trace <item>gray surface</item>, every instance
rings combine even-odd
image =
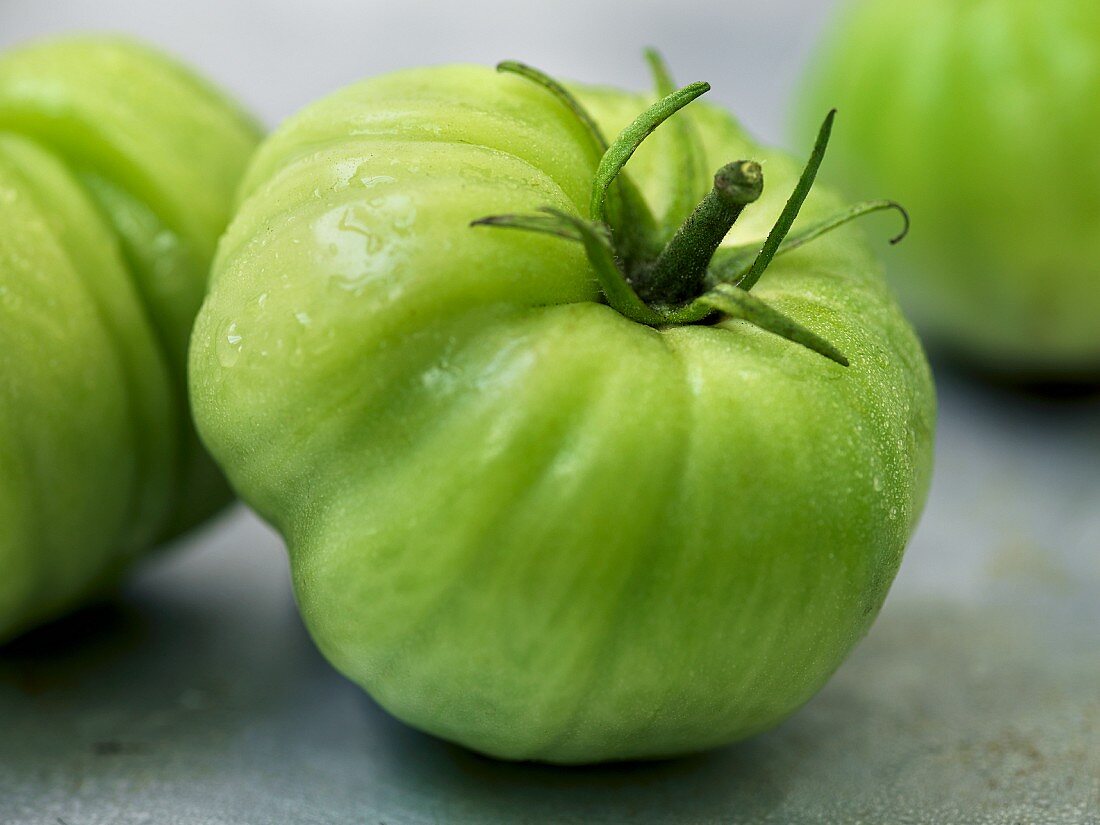
[[[771,734],[705,756],[658,764],[570,770],[494,763],[415,732],[392,720],[328,667],[311,647],[289,598],[285,558],[278,539],[240,510],[188,547],[149,566],[119,604],[82,614],[0,656],[0,823],[176,823],[693,822],[738,823],[1100,823],[1100,508],[1100,398],[1053,401],[970,387],[953,378],[943,381],[937,475],[927,513],[878,624],[832,681],[804,710]]]
[[[289,595],[285,558],[279,540],[241,509],[142,572],[119,603],[84,613],[0,653],[0,822],[81,825],[256,823],[604,822],[839,823],[1100,823],[1100,397],[1047,401],[976,386],[956,376],[941,376],[941,419],[936,476],[928,509],[883,614],[866,640],[816,699],[777,731],[719,752],[671,763],[567,771],[495,763],[425,737],[391,720],[319,659],[299,623]],[[312,97],[362,75],[413,64],[516,56],[574,77],[642,87],[641,44],[661,44],[684,80],[702,77],[764,138],[781,140],[783,103],[828,6],[827,2],[560,2],[551,4],[457,3],[270,2],[106,0],[64,3],[0,0],[0,47],[41,32],[83,27],[122,29],[147,35],[204,66],[273,123]]]

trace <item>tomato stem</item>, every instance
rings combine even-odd
[[[675,91],[663,97],[640,114],[619,135],[610,145],[600,161],[595,174],[590,207],[590,217],[594,220],[607,223],[606,203],[608,190],[634,152],[654,130],[682,108],[709,90],[711,86],[704,82],[696,82]]]
[[[551,235],[573,241],[582,242],[583,237],[573,224],[558,217],[554,214],[540,213],[542,214],[507,214],[488,216],[471,222],[470,226],[486,226],[502,228],[509,228]]]
[[[738,284],[744,290],[750,290],[759,280],[775,255],[794,222],[812,187],[826,151],[837,111],[833,109],[827,115],[819,131],[811,156],[782,212],[770,232],[749,270]]]
[[[723,284],[701,297],[698,302],[720,311],[730,317],[743,319],[760,328],[806,347],[845,367],[849,366],[849,361],[836,347],[823,338],[772,307],[764,301],[742,288],[728,284]]]
[[[629,177],[624,174],[618,176],[614,186],[604,193],[608,199],[607,205],[611,218],[604,214],[600,222],[615,228],[620,254],[633,257],[644,253],[650,246],[649,240],[655,232],[655,221],[644,198]],[[562,84],[538,69],[517,61],[503,61],[497,65],[497,71],[515,74],[542,87],[559,100],[585,130],[597,155],[602,157],[608,152],[608,143],[601,130],[585,107]]]
[[[621,271],[609,235],[602,225],[547,207],[542,212],[571,226],[579,235],[587,256],[594,269],[602,291],[610,306],[628,318],[652,326],[661,326],[665,321],[659,309],[650,306],[638,296]]]
[[[674,305],[695,298],[703,291],[708,267],[715,252],[745,207],[759,198],[763,185],[761,165],[752,161],[740,161],[725,166],[715,174],[713,187],[691,213],[651,266],[640,271],[634,278],[635,287],[642,299]]]
[[[670,239],[691,213],[706,190],[705,182],[709,170],[705,168],[700,137],[692,119],[687,117],[675,117],[669,123],[672,138],[670,148],[662,159],[668,167],[668,178],[671,182],[671,196],[669,204],[659,222],[658,232],[662,242]],[[654,48],[645,49],[645,58],[648,63],[657,95],[666,96],[674,92],[677,87],[664,60]]]
[[[759,163],[744,160],[725,165],[715,174],[713,188],[695,205],[698,165],[704,154],[690,122],[678,119],[671,155],[674,181],[672,201],[658,229],[649,207],[623,169],[632,155],[655,129],[711,87],[701,81],[675,90],[666,65],[652,49],[646,54],[660,97],[608,144],[592,116],[566,88],[538,70],[513,60],[500,63],[497,70],[516,74],[545,88],[565,106],[584,128],[596,152],[602,153],[594,177],[589,219],[547,207],[532,215],[496,215],[473,221],[472,225],[535,231],[582,244],[607,303],[627,318],[653,327],[701,323],[719,312],[742,320],[808,348],[846,367],[849,360],[826,340],[750,293],[775,257],[787,253],[864,214],[885,209],[897,209],[906,221],[903,231],[890,242],[897,243],[908,231],[909,217],[901,205],[885,200],[864,202],[787,237],[815,181],[829,141],[836,111],[830,111],[822,124],[809,159],[793,191],[761,247],[721,247],[721,243],[746,206],[756,201],[762,192],[763,176]]]
[[[552,94],[565,106],[570,110],[575,117],[584,127],[599,154],[606,152],[608,145],[602,131],[582,104],[560,83],[540,70],[518,61],[502,61],[496,65],[497,71],[516,74],[543,87]]]
[[[903,220],[903,229],[889,241],[896,245],[907,235],[910,223],[908,212],[899,203],[888,200],[873,200],[856,204],[837,214],[816,223],[797,233],[787,236],[777,249],[774,257],[780,257],[841,226],[864,215],[889,209],[898,210]],[[712,259],[707,281],[709,287],[720,283],[741,283],[750,269],[758,253],[755,244],[735,247],[721,247]]]

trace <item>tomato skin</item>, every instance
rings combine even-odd
[[[984,366],[1025,377],[1094,376],[1100,373],[1100,196],[1100,157],[1094,146],[1100,130],[1100,5],[1074,0],[1028,3],[1011,0],[937,0],[902,5],[888,0],[849,2],[810,70],[800,110],[802,128],[817,117],[822,106],[838,106],[841,119],[825,173],[854,196],[886,190],[912,212],[915,231],[890,268],[904,305],[931,337]]]
[[[145,46],[117,38],[73,37],[32,44],[0,56],[0,530],[0,642],[60,614],[111,585],[132,559],[212,514],[230,500],[227,485],[200,445],[189,421],[185,375],[189,329],[202,298],[217,238],[228,221],[233,192],[259,136],[257,127],[233,105],[188,70]]]
[[[774,263],[756,289],[779,308],[837,343],[853,361],[849,369],[739,321],[657,330],[628,320],[598,300],[593,273],[579,246],[554,238],[468,227],[472,219],[549,205],[584,215],[597,156],[576,124],[545,91],[518,77],[459,66],[402,72],[354,85],[302,111],[265,142],[245,179],[242,205],[223,241],[191,344],[191,394],[199,432],[239,493],[287,537],[297,600],[323,654],[392,713],[419,728],[498,757],[568,763],[666,756],[711,747],[771,727],[811,697],[867,629],[881,605],[924,499],[930,469],[935,397],[923,352],[883,284],[878,265],[855,230],[846,228]],[[743,214],[729,240],[761,240],[798,177],[791,159],[751,143],[727,114],[692,104],[711,169],[742,156],[766,161],[765,196]],[[630,172],[657,210],[669,199],[669,179],[660,162],[668,137],[659,129],[631,161]],[[645,106],[644,98],[610,90],[574,89],[610,135]],[[807,222],[836,211],[836,199],[817,192],[804,207]]]

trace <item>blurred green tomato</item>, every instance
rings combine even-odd
[[[801,109],[803,126],[824,106],[838,106],[842,124],[830,156],[832,178],[850,194],[884,191],[904,204],[914,217],[914,232],[890,270],[903,301],[929,335],[988,367],[1026,377],[1100,375],[1100,102],[1100,4],[1091,0],[856,0],[848,4],[809,74]]]
[[[257,127],[214,89],[165,56],[129,41],[89,37],[49,41],[0,56],[0,584],[0,641],[68,609],[112,582],[123,568],[145,550],[205,518],[229,500],[228,489],[190,427],[186,396],[185,357],[191,324],[203,296],[210,259],[229,214],[232,192],[258,137]]]
[[[223,241],[192,341],[191,382],[199,432],[239,493],[286,536],[301,613],[324,655],[395,715],[419,728],[499,757],[573,763],[677,754],[728,742],[774,725],[804,703],[826,680],[877,615],[922,504],[929,473],[934,406],[930,377],[919,344],[884,286],[878,264],[851,226],[782,254],[753,289],[771,254],[756,255],[780,212],[791,219],[812,178],[783,154],[758,146],[719,108],[693,105],[647,139],[648,129],[707,88],[700,83],[672,93],[661,69],[662,102],[603,88],[566,91],[529,68],[510,63],[506,74],[468,65],[407,71],[356,84],[304,110],[284,124],[259,150],[243,187],[244,202]],[[815,191],[805,203],[805,231],[837,212],[839,202]],[[642,138],[627,177],[617,170]],[[782,208],[799,180],[793,210]],[[626,127],[609,149],[603,138]]]

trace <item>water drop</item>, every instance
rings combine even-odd
[[[243,343],[243,337],[238,331],[236,322],[231,322],[216,340],[216,353],[220,364],[224,367],[233,367],[239,359]]]
[[[361,185],[367,188],[372,188],[378,185],[392,183],[396,181],[396,178],[388,175],[374,175],[372,176],[363,176],[359,178]]]

